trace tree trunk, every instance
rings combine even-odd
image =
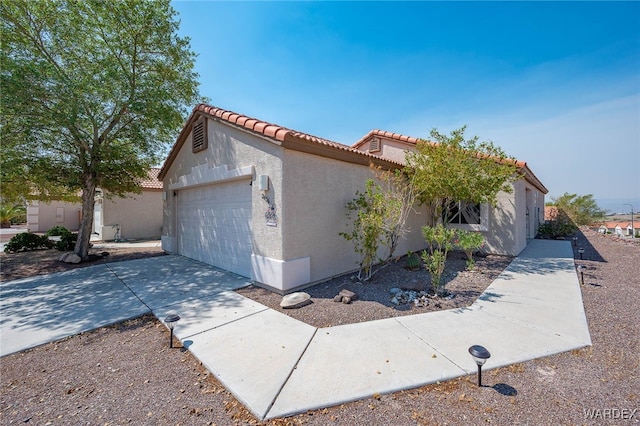
[[[73,252],[78,255],[81,259],[86,260],[88,256],[88,252],[93,225],[95,198],[96,187],[94,179],[90,176],[85,178],[85,180],[82,195],[82,219],[80,224],[80,228],[78,232],[78,238]]]

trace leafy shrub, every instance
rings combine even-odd
[[[446,293],[443,285],[441,288],[441,279],[444,272],[448,253],[453,247],[453,241],[456,235],[455,229],[447,229],[444,225],[439,224],[434,227],[426,226],[422,227],[422,232],[428,246],[428,250],[423,251],[421,256],[426,268],[430,275],[431,279],[431,284],[436,294],[441,295]]]
[[[457,230],[457,238],[454,244],[465,252],[467,258],[466,265],[468,269],[472,269],[475,263],[473,256],[473,252],[477,250],[484,245],[485,240],[483,235],[481,233],[463,230]]]
[[[69,235],[72,233],[68,229],[63,226],[57,225],[47,231],[46,235],[49,236],[60,236]]]
[[[69,232],[66,234],[62,234],[59,242],[58,240],[55,244],[56,249],[60,251],[69,251],[74,250],[78,236],[78,234]]]
[[[539,235],[546,238],[552,238],[565,237],[570,235],[574,233],[577,229],[576,225],[572,222],[563,220],[552,220],[540,225],[539,230]]]
[[[13,253],[21,251],[25,251],[54,248],[54,242],[48,239],[46,235],[41,236],[31,233],[20,233],[11,238],[9,242],[6,245],[4,251],[7,253]]]

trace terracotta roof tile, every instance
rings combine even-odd
[[[351,147],[358,149],[367,142],[374,136],[384,137],[390,139],[406,143],[411,145],[415,145],[420,141],[429,142],[427,140],[378,129],[374,129],[368,133],[354,144]],[[548,193],[547,189],[537,177],[536,177],[528,166],[526,162],[515,159],[514,163],[524,174],[526,179],[544,193]],[[505,162],[511,162],[508,158]]]
[[[142,189],[163,189],[163,183],[158,177],[159,173],[161,169],[159,168],[151,168],[148,173],[148,177],[142,180],[141,185]]]
[[[190,130],[190,124],[196,115],[203,113],[249,131],[255,132],[278,142],[288,148],[332,158],[340,153],[344,159],[345,152],[349,161],[367,165],[372,162],[379,164],[384,164],[391,167],[401,167],[400,163],[362,151],[350,146],[331,141],[308,134],[292,130],[285,127],[263,121],[206,104],[198,104],[193,110],[170,152],[159,174],[159,178],[163,179],[166,172],[177,155]]]
[[[387,131],[375,129],[368,133],[358,141],[351,147],[358,148],[371,138],[369,137],[375,136],[379,136],[412,144],[416,145],[415,144],[422,139],[413,137]]]

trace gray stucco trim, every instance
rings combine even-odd
[[[249,177],[253,177],[254,173],[254,165],[231,169],[228,164],[215,167],[210,167],[207,163],[199,165],[193,166],[190,173],[180,176],[176,182],[169,185],[167,189],[173,190],[189,188],[206,185],[214,183],[219,183],[232,181]]]

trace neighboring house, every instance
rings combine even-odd
[[[350,228],[345,206],[372,176],[369,164],[391,169],[403,167],[404,151],[415,149],[417,139],[382,131],[372,131],[353,146],[344,145],[207,105],[201,104],[195,107],[161,169],[159,177],[164,183],[164,222],[161,245],[167,251],[199,260],[253,279],[282,293],[354,270],[358,260],[352,244],[337,234]],[[482,231],[487,238],[486,250],[495,253],[515,255],[524,249],[529,239],[535,237],[543,212],[545,188],[524,162],[517,162],[524,178],[514,183],[513,194],[499,194],[497,207],[461,205],[455,226]],[[425,244],[420,228],[425,224],[426,207],[419,207],[406,223],[412,231],[399,245],[396,254],[424,248]]]
[[[607,234],[622,235],[622,230],[621,226],[619,222],[606,222],[600,225],[598,230],[600,233]]]
[[[96,193],[94,212],[93,234],[99,239],[106,241],[118,239],[123,240],[146,239],[159,239],[162,233],[163,219],[163,184],[158,178],[159,168],[152,168],[149,172],[148,177],[141,182],[141,194],[129,194],[125,197],[116,197],[109,200],[99,188]],[[61,225],[76,233],[80,226],[82,206],[80,202],[74,203],[59,201],[44,202],[32,201],[27,206],[27,227],[32,232],[45,232],[57,225]]]
[[[147,179],[141,182],[141,194],[129,194],[125,197],[117,197],[109,199],[101,190],[97,190],[94,209],[94,221],[93,230],[100,240],[106,241],[115,240],[159,239],[162,233],[163,219],[163,184],[158,178],[159,168],[152,168]]]
[[[39,201],[30,201],[27,205],[27,227],[30,232],[46,232],[55,226],[63,226],[68,229],[75,232],[79,229],[81,218],[81,203],[77,203],[53,200],[49,202]]]
[[[598,231],[605,234],[607,233],[622,237],[623,236],[634,236],[634,227],[636,236],[640,235],[640,224],[636,224],[634,220],[633,226],[631,222],[608,222],[600,226]]]

